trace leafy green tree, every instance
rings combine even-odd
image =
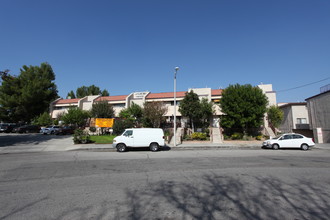
[[[275,128],[279,128],[278,127],[281,123],[283,119],[284,115],[283,111],[278,107],[274,105],[271,105],[267,110],[268,120],[271,125]]]
[[[200,101],[198,95],[191,90],[189,93],[186,93],[184,98],[180,103],[179,107],[179,111],[184,117],[188,117],[190,126],[194,131],[194,123],[198,122],[200,120],[201,114],[201,108]]]
[[[143,109],[138,105],[133,102],[132,101],[132,105],[126,109],[122,109],[119,114],[119,117],[130,120],[137,125],[140,123],[141,123],[143,115]]]
[[[102,91],[101,92],[100,88],[94,85],[90,85],[92,86],[82,86],[78,88],[77,87],[76,93],[75,95],[73,91],[68,92],[67,98],[69,96],[72,98],[82,98],[90,95],[94,95],[109,96],[109,92],[105,89]]]
[[[268,99],[261,89],[248,84],[244,85],[237,84],[231,85],[227,88],[223,90],[222,95],[220,102],[220,106],[222,111],[225,115],[221,121],[221,125],[226,128],[237,128],[241,130],[244,134],[247,134],[248,128],[256,128],[261,126],[263,122],[263,117],[267,110]]]
[[[159,128],[162,122],[165,120],[164,115],[166,114],[167,110],[166,106],[163,103],[159,102],[146,102],[144,103],[143,114],[143,123],[144,127],[146,127]]]
[[[67,94],[67,98],[70,99],[75,99],[76,98],[75,94],[72,90]]]
[[[89,117],[90,119],[90,114],[89,112],[76,107],[71,107],[66,114],[62,115],[61,120],[63,120],[65,124],[70,125],[74,125],[78,127],[82,127],[86,125],[86,122]]]
[[[40,116],[36,118],[35,123],[36,125],[43,126],[47,126],[53,124],[53,121],[49,113],[48,112],[44,112],[44,113],[40,115]]]
[[[210,122],[211,121],[209,121],[211,117],[214,113],[213,103],[210,101],[209,103],[208,99],[204,98],[200,101],[201,118],[202,122],[207,128]]]
[[[133,123],[131,120],[123,119],[117,119],[119,120],[115,120],[113,127],[113,134],[118,135],[122,134],[126,128],[132,128],[134,124]]]
[[[113,118],[114,116],[114,111],[112,105],[111,105],[106,101],[101,101],[94,103],[92,106],[91,112],[91,116],[95,118]]]
[[[8,72],[4,71],[1,73],[2,83],[0,87],[0,112],[7,114],[6,119],[15,122],[21,121],[30,122],[34,118],[46,111],[48,112],[49,104],[58,97],[57,92],[57,88],[54,82],[55,76],[51,66],[47,63],[43,63],[39,66],[27,66],[25,65],[21,68],[19,76],[11,76]]]

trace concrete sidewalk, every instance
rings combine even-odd
[[[174,147],[173,145],[169,144],[166,145],[165,149],[189,150],[200,149],[261,149],[262,143],[262,141],[227,141],[223,143],[221,143],[199,142],[186,142],[178,145]],[[74,144],[72,143],[71,145],[66,147],[65,150],[68,151],[76,150],[105,151],[115,151],[117,150],[112,147],[112,144]],[[312,148],[330,150],[330,143],[325,143],[327,144],[317,144]]]

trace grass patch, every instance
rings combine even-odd
[[[98,144],[112,144],[113,140],[116,136],[112,135],[102,135],[100,136],[90,136],[90,140],[95,143]]]

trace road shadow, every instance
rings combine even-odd
[[[14,133],[12,134],[0,134],[0,147],[8,147],[18,145],[25,145],[23,144],[30,145],[37,145],[41,144],[50,140],[63,139],[73,136],[69,135],[45,135],[37,133],[23,134],[18,134]]]
[[[53,216],[57,219],[127,219],[131,220],[150,219],[181,219],[234,220],[238,219],[255,220],[273,219],[277,220],[290,219],[300,219],[304,220],[315,219],[326,220],[330,219],[330,192],[326,187],[322,188],[307,180],[296,180],[290,183],[286,183],[279,179],[274,177],[253,177],[242,174],[245,178],[224,176],[220,175],[212,174],[210,175],[204,175],[198,183],[190,182],[179,182],[171,180],[167,180],[155,182],[148,182],[146,188],[142,188],[138,190],[126,189],[126,201],[113,201],[109,196],[109,201],[103,201],[96,204],[90,204],[85,207],[81,207],[69,208],[58,216]]]
[[[152,216],[156,216],[160,219],[177,219],[178,215],[182,219],[252,219],[256,220],[271,219],[329,219],[330,215],[329,211],[330,205],[330,192],[323,188],[318,188],[312,182],[304,181],[297,181],[297,184],[289,184],[273,177],[253,177],[257,184],[252,185],[238,178],[214,175],[205,175],[202,180],[202,183],[197,185],[193,183],[185,182],[176,182],[171,180],[150,184],[149,189],[144,191],[127,190],[127,202],[129,209],[127,213],[122,212],[118,215],[122,218],[135,220],[140,219],[148,219]]]

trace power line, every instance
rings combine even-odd
[[[282,92],[284,92],[300,88],[314,84],[324,81],[330,79],[330,77],[327,77],[327,78],[314,82],[303,85],[288,89],[284,89],[284,90],[277,91],[277,93]]]

